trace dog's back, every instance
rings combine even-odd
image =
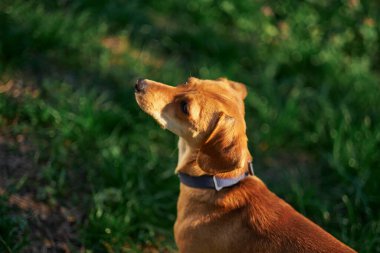
[[[278,252],[319,252],[334,253],[355,252],[315,224],[297,212],[289,205],[274,194],[256,177],[249,177],[238,185],[223,192],[213,192],[209,190],[195,190],[182,184],[177,207],[178,213],[175,229],[175,236],[180,252],[216,252],[220,253],[247,252],[261,252],[265,253]]]

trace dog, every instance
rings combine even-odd
[[[179,136],[178,148],[179,152],[178,163],[175,170],[180,179],[180,192],[177,204],[177,216],[174,228],[175,240],[180,253],[232,253],[236,252],[275,253],[309,252],[342,253],[355,251],[335,238],[330,234],[295,210],[283,200],[270,191],[262,181],[254,175],[252,167],[252,157],[248,149],[246,132],[244,100],[247,94],[246,85],[223,78],[215,80],[202,80],[191,76],[186,82],[175,87],[147,79],[139,79],[135,86],[135,97],[140,108],[155,119],[161,126]]]

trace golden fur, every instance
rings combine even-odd
[[[181,184],[177,208],[177,218],[174,228],[175,239],[180,252],[185,253],[203,253],[264,252],[268,253],[275,252],[322,252],[331,253],[356,252],[296,211],[289,205],[270,191],[260,179],[255,176],[250,176],[235,186],[218,191],[211,189],[197,189]],[[196,176],[208,174],[226,178],[240,175],[247,171],[247,163],[252,159],[247,146],[246,126],[244,119],[244,99],[248,93],[244,85],[223,78],[215,80],[202,80],[195,78],[189,78],[188,83],[174,87],[144,79],[145,89],[136,93],[136,100],[142,109],[156,119],[159,124],[179,136],[179,156],[176,172],[181,172]]]

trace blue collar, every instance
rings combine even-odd
[[[193,176],[183,173],[179,172],[178,175],[181,182],[182,183],[188,186],[193,188],[208,189],[214,189],[218,191],[222,190],[221,189],[233,186],[240,182],[242,180],[250,175],[254,175],[254,171],[252,162],[248,162],[248,171],[244,173],[244,174],[237,177],[231,178],[221,178],[214,175]]]

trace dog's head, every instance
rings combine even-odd
[[[142,109],[156,120],[162,127],[167,129],[184,139],[189,146],[198,151],[196,161],[199,167],[207,173],[215,174],[216,173],[227,172],[239,168],[243,168],[250,157],[247,146],[246,127],[244,119],[244,105],[243,101],[247,94],[246,88],[243,84],[235,82],[222,78],[215,80],[203,80],[192,77],[186,83],[174,87],[150,80],[146,79],[139,79],[136,84],[135,89],[135,94],[137,102]]]

